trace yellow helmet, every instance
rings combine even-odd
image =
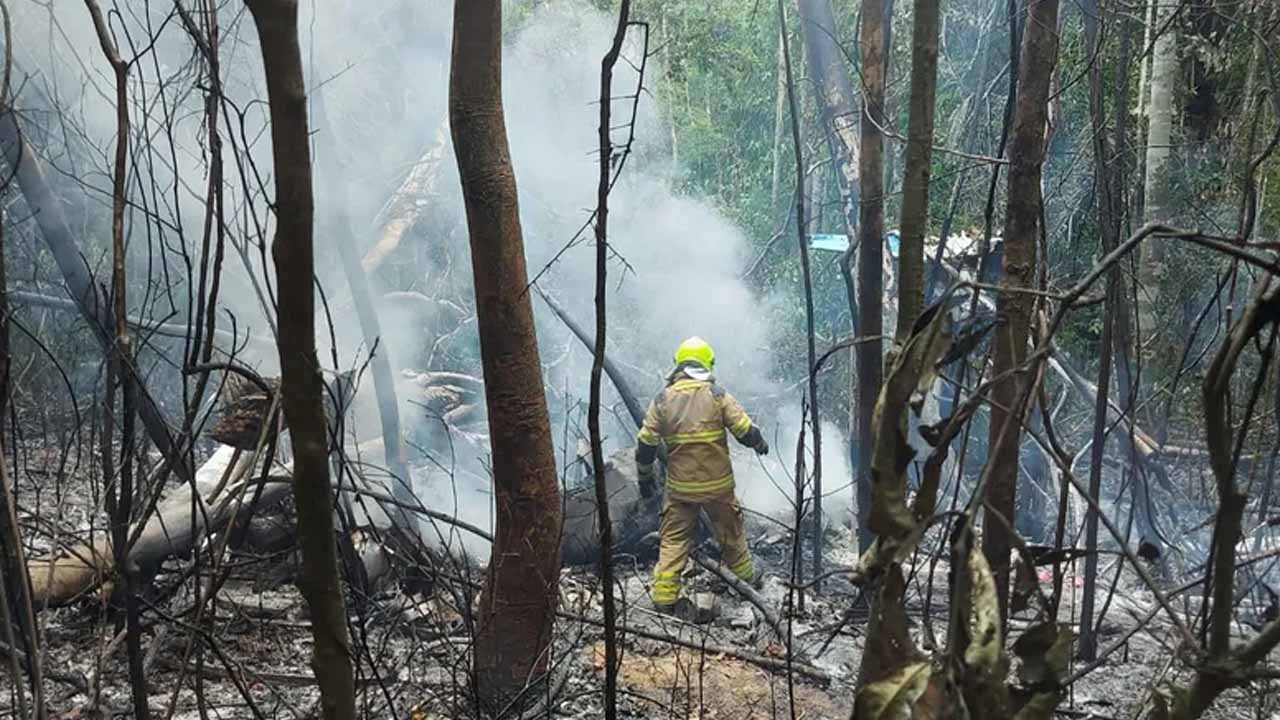
[[[692,361],[697,363],[707,370],[713,369],[715,360],[715,354],[710,344],[701,338],[694,336],[683,341],[677,348],[674,354],[674,363],[679,365],[687,361]]]

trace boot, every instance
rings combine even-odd
[[[673,603],[654,604],[654,608],[656,612],[673,617],[684,622],[696,623],[698,614],[697,609],[693,602],[685,597],[681,597]]]

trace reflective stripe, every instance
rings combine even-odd
[[[638,442],[651,446],[656,446],[660,443],[660,438],[658,434],[646,428],[642,428],[637,435]]]
[[[734,436],[740,438],[751,429],[752,423],[750,417],[744,414],[739,421],[735,422],[730,429]]]
[[[667,389],[677,392],[685,392],[694,391],[708,385],[708,382],[689,379],[683,379],[671,384]]]
[[[652,601],[657,604],[668,604],[673,603],[678,599],[680,591],[680,582],[677,573],[655,571],[652,592]]]
[[[667,487],[668,491],[674,492],[686,495],[697,495],[719,493],[734,486],[734,476],[730,474],[717,480],[707,481],[675,481],[668,478]]]
[[[672,434],[663,437],[668,445],[672,445],[716,442],[722,440],[725,436],[724,428],[712,430]]]
[[[751,556],[747,555],[743,560],[731,568],[732,572],[739,578],[746,582],[751,582],[754,578],[754,571],[753,560]]]

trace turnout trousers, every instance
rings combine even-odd
[[[690,495],[668,492],[661,513],[659,559],[654,571],[652,599],[656,607],[672,606],[680,596],[681,574],[685,567],[697,529],[700,510],[705,510],[710,521],[713,533],[721,549],[721,560],[739,579],[749,583],[754,580],[755,572],[752,556],[747,545],[741,508],[734,492],[735,488],[731,485],[725,489],[703,495]]]

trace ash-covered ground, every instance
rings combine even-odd
[[[839,571],[824,579],[821,592],[805,590],[803,610],[790,584],[793,547],[791,532],[773,522],[755,519],[748,522],[755,556],[768,573],[761,596],[781,621],[780,638],[760,611],[712,572],[691,561],[685,580],[686,592],[715,613],[714,621],[697,625],[654,613],[648,595],[652,559],[619,553],[615,563],[623,633],[620,702],[624,718],[847,718],[851,711],[867,615],[861,592]],[[302,718],[318,716],[318,693],[310,667],[311,631],[303,598],[292,583],[296,557],[288,547],[272,554],[236,552],[217,570],[178,557],[153,581],[144,606],[144,660],[155,718]],[[466,718],[470,636],[465,609],[483,578],[482,558],[440,557],[436,568],[416,568],[395,558],[368,593],[349,594],[350,624],[359,662],[360,706],[366,717]],[[118,609],[97,595],[40,614],[48,704],[53,718],[129,717],[130,698]],[[601,717],[604,658],[600,585],[593,567],[564,568],[560,579],[561,609],[553,650],[553,674],[540,709],[545,717]],[[1169,623],[1159,614],[1101,665],[1074,683],[1060,708],[1059,717],[1131,718],[1144,713],[1152,687],[1189,679]],[[948,565],[945,554],[935,560],[924,549],[938,547],[932,537],[908,565],[908,613],[915,644],[926,649],[945,644]],[[1155,602],[1137,577],[1125,571],[1108,606],[1100,643],[1104,649],[1138,624]],[[1223,696],[1208,718],[1266,718],[1280,711],[1280,699],[1267,682]],[[824,566],[831,572],[852,567],[856,560],[852,533],[839,526],[827,530]],[[1077,612],[1081,593],[1074,568],[1067,567],[1062,619]],[[63,518],[88,518],[88,494],[63,497]],[[225,573],[226,581],[198,615],[193,572],[207,596],[212,578]],[[1014,616],[1010,633],[1015,637],[1033,618],[1030,610]],[[1194,611],[1198,597],[1177,597],[1177,608]],[[4,714],[13,713],[12,695],[0,698]],[[715,547],[705,544],[701,556],[714,560]],[[10,664],[3,664],[4,686],[9,687]],[[1242,625],[1241,640],[1254,631]]]

